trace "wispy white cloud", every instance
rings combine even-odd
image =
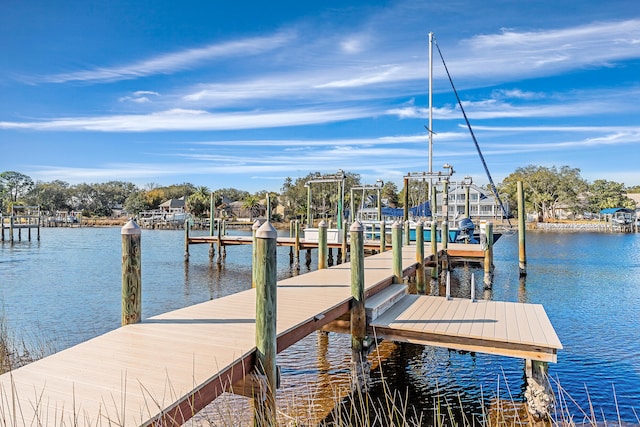
[[[212,113],[200,110],[175,109],[148,114],[103,116],[86,118],[80,117],[63,118],[46,121],[18,122],[0,122],[0,129],[25,129],[53,131],[86,131],[109,132],[146,132],[169,131],[218,130],[231,130],[296,126],[328,123],[369,117],[376,112],[365,109],[355,108],[346,109],[299,109],[283,111],[260,111],[221,113]]]
[[[140,61],[113,67],[102,67],[86,70],[44,76],[35,80],[40,82],[57,83],[63,83],[72,81],[93,82],[109,82],[132,79],[158,74],[169,74],[201,65],[206,61],[212,61],[226,58],[259,54],[279,48],[289,42],[296,36],[290,32],[281,32],[270,36],[249,38],[213,44],[199,48],[192,48],[182,51],[155,56]]]
[[[152,102],[150,97],[158,97],[161,95],[157,92],[153,91],[135,91],[132,95],[128,96],[124,96],[118,99],[121,102],[131,102],[140,104],[144,104]]]

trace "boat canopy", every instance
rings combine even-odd
[[[410,208],[409,209],[409,213],[413,218],[420,217],[431,217],[432,213],[430,207],[429,201],[426,201],[418,205]],[[400,218],[404,216],[404,209],[398,208],[383,207],[381,210],[384,217],[395,217]]]
[[[634,213],[634,210],[627,208],[608,208],[600,211],[600,214],[608,215],[612,215],[619,212],[628,213]]]

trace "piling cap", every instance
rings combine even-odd
[[[415,226],[418,227],[423,227],[424,225],[424,223],[422,221],[418,220],[417,222],[416,220]]]
[[[362,224],[359,220],[355,220],[350,227],[349,231],[352,232],[361,232],[365,229],[364,228]]]
[[[122,228],[121,231],[121,235],[141,235],[141,230],[139,226],[137,224],[134,219],[130,219]]]
[[[403,227],[403,223],[400,221],[398,220],[394,222],[391,226],[393,228],[401,228]]]
[[[266,222],[260,226],[256,232],[256,236],[257,238],[266,239],[276,239],[277,237],[277,232],[276,230],[271,223],[271,222],[268,221]]]
[[[323,219],[318,225],[318,227],[326,227],[324,228],[328,227],[328,225]]]

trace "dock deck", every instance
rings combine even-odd
[[[47,425],[56,426],[87,426],[180,425],[218,396],[240,381],[254,367],[255,347],[255,289],[242,292],[149,318],[140,323],[125,326],[0,376],[0,425],[17,426]],[[539,330],[555,335],[543,309],[533,308],[540,323],[530,323],[534,318],[518,312],[521,308],[529,310],[525,304],[511,306],[504,303],[481,301],[472,304],[475,309],[468,322],[460,317],[461,309],[430,308],[426,305],[413,306],[417,300],[444,307],[452,302],[440,297],[415,297],[410,295],[376,320],[380,332],[402,335],[402,340],[419,339],[423,334],[429,344],[459,347],[468,336],[468,350],[492,353],[502,339],[510,340],[512,335],[500,336],[498,324],[509,328],[513,319],[525,319],[531,333],[531,342],[517,343],[522,353],[507,354],[523,358],[525,354],[555,353],[559,341],[540,338]],[[307,335],[348,313],[351,299],[349,263],[278,281],[277,348],[280,352]],[[373,295],[393,282],[391,251],[365,258],[365,287],[367,295]],[[415,246],[403,247],[403,270],[407,275],[415,269]],[[430,324],[440,328],[439,337],[449,337],[449,327],[456,330],[455,339],[437,340],[423,328]],[[493,325],[494,338],[490,339],[489,326],[480,339],[472,332],[479,325]],[[505,306],[505,318],[494,322],[487,312]],[[412,299],[416,300],[410,305],[405,304]]]

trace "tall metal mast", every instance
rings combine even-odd
[[[429,159],[428,172],[433,173],[432,166],[433,136],[433,119],[432,115],[433,103],[432,89],[433,71],[433,32],[429,32],[429,37],[429,93],[428,97],[429,107],[429,119],[428,130],[429,152]]]

